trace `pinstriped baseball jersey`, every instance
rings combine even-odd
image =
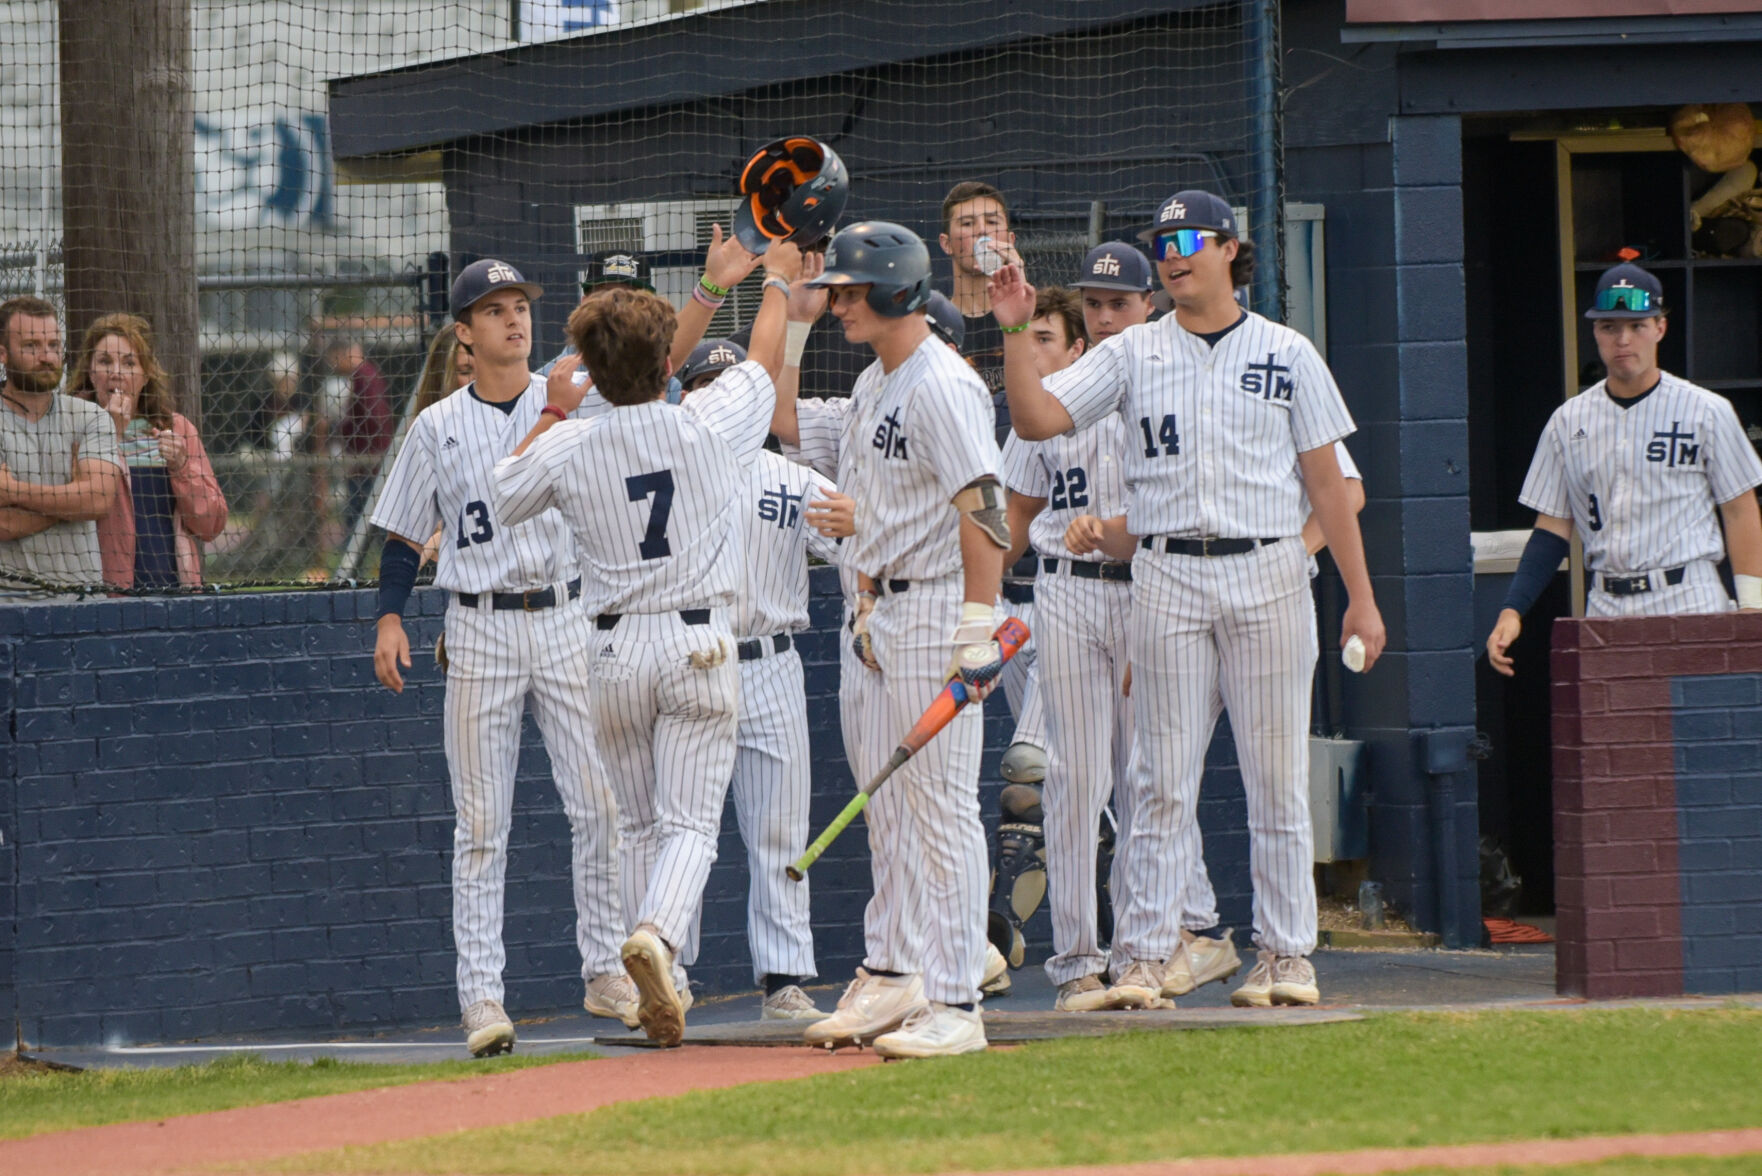
[[[829,480],[810,469],[763,450],[749,469],[741,505],[743,588],[732,618],[733,633],[738,639],[804,631],[809,627],[808,604],[809,591],[807,556],[810,552],[831,564],[840,561],[840,545],[806,525],[803,513],[816,494],[836,489]]]
[[[1719,560],[1724,550],[1715,508],[1762,482],[1762,466],[1728,399],[1664,372],[1654,390],[1622,405],[1601,381],[1556,409],[1542,435],[1518,500],[1541,514],[1573,519],[1584,546],[1586,565],[1601,572],[1620,573],[1672,567],[1700,560]]]
[[[501,517],[520,521],[555,506],[571,526],[582,555],[585,609],[589,615],[635,612],[654,613],[734,603],[742,574],[735,555],[737,498],[750,463],[763,446],[774,402],[772,382],[759,364],[750,361],[732,368],[678,407],[659,401],[616,407],[587,422],[561,422],[542,436],[522,456],[505,458],[495,467],[496,499]]]
[[[934,579],[960,572],[959,516],[950,500],[973,480],[998,473],[998,450],[993,436],[994,411],[990,396],[972,368],[932,334],[896,370],[886,374],[878,360],[865,370],[848,400],[799,401],[802,460],[819,470],[836,461],[837,485],[857,502],[857,533],[846,542],[845,560],[862,572],[876,578]]]
[[[477,397],[474,384],[435,403],[417,417],[397,455],[371,517],[372,524],[419,544],[444,524],[434,583],[440,588],[463,593],[534,588],[569,580],[578,574],[574,543],[566,522],[558,515],[535,512],[511,523],[497,514],[493,468],[532,429],[548,399],[544,379],[536,374],[508,412]],[[583,419],[607,407],[602,398],[585,399],[575,418]]]
[[[1062,402],[1079,430],[1117,411],[1127,432],[1128,529],[1135,535],[1289,537],[1299,534],[1304,521],[1301,481],[1295,476],[1297,454],[1336,441],[1355,429],[1330,372],[1305,336],[1248,311],[1243,320],[1214,345],[1181,327],[1173,314],[1148,325],[1134,326],[1096,346],[1068,368],[1046,379],[1045,387]]]
[[[1125,513],[1127,505],[1123,468],[1127,436],[1118,416],[1108,416],[1086,428],[1043,441],[1029,442],[1011,434],[1004,447],[1001,460],[1004,485],[1015,493],[1046,500],[1046,508],[1036,515],[1028,529],[1032,549],[1044,556],[1088,562],[1105,562],[1108,557],[1099,551],[1076,557],[1065,547],[1064,536],[1071,521],[1081,514],[1109,518]]]

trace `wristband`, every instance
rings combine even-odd
[[[730,288],[720,286],[711,281],[707,274],[700,278],[698,285],[706,294],[718,299],[724,299],[730,292]]]
[[[771,275],[766,277],[763,285],[763,289],[779,289],[787,299],[790,293],[790,286],[787,280],[780,276]]]
[[[1025,323],[1014,326],[1001,326],[1000,331],[1004,334],[1014,334],[1026,331],[1029,327],[1030,323]]]
[[[1556,575],[1561,561],[1570,553],[1570,546],[1567,540],[1551,532],[1538,528],[1530,534],[1502,606],[1524,615]]]
[[[567,420],[567,413],[558,405],[548,403],[541,408],[539,416],[552,415],[559,421]]]
[[[1762,577],[1742,574],[1734,574],[1733,578],[1738,607],[1742,609],[1762,609]]]
[[[708,308],[713,312],[720,309],[725,304],[725,297],[713,297],[705,293],[701,286],[692,288],[692,300]]]
[[[813,325],[811,322],[792,322],[786,323],[784,366],[791,367],[800,367],[806,344]]]
[[[388,535],[381,555],[378,598],[378,616],[394,615],[402,618],[404,608],[413,589],[421,560],[421,554],[408,543]]]

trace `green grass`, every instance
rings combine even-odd
[[[1137,1034],[1103,1039],[1070,1039],[928,1063],[914,1063],[628,1104],[532,1124],[301,1157],[277,1166],[305,1171],[540,1173],[576,1171],[588,1155],[596,1172],[758,1173],[795,1176],[1136,1162],[1199,1155],[1233,1155],[1762,1126],[1762,1090],[1756,1081],[1762,1049],[1762,1011],[1734,1008],[1686,1011],[1645,1009],[1381,1015],[1358,1023]]]
[[[1597,1163],[1560,1166],[1512,1165],[1466,1168],[1430,1168],[1411,1170],[1400,1176],[1755,1176],[1759,1166],[1759,1157],[1753,1155],[1730,1157],[1620,1158]]]
[[[11,1070],[0,1082],[0,1139],[24,1137],[44,1132],[134,1120],[147,1120],[423,1081],[463,1078],[594,1056],[592,1054],[513,1056],[482,1060],[457,1060],[415,1065],[381,1065],[320,1059],[311,1063],[266,1061],[255,1055],[237,1055],[201,1065],[150,1069],[110,1069],[73,1072]]]

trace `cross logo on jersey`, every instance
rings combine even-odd
[[[1655,431],[1645,451],[1646,458],[1649,462],[1666,464],[1668,468],[1695,465],[1699,459],[1700,445],[1696,443],[1694,431],[1680,431],[1680,421],[1673,421],[1669,431]]]
[[[764,490],[759,497],[758,514],[762,521],[775,523],[782,530],[796,525],[803,494],[790,494],[786,484],[780,484],[777,488]]]
[[[1294,382],[1289,378],[1290,368],[1277,363],[1277,354],[1269,351],[1264,362],[1256,364],[1250,364],[1241,376],[1240,389],[1270,401],[1290,402],[1294,392]]]
[[[907,459],[906,443],[896,409],[883,419],[883,423],[876,428],[871,445],[882,452],[883,458]]]

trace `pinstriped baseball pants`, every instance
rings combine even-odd
[[[1316,910],[1308,788],[1308,733],[1313,672],[1317,652],[1312,599],[1302,542],[1287,540],[1243,554],[1209,558],[1140,551],[1134,561],[1132,633],[1133,693],[1141,769],[1133,775],[1132,830],[1125,847],[1129,900],[1119,915],[1114,946],[1117,960],[1167,960],[1175,950],[1199,842],[1194,830],[1204,759],[1220,699],[1231,715],[1247,801],[1256,944],[1282,955],[1307,955],[1316,945]]]
[[[522,714],[528,697],[550,758],[552,775],[572,832],[571,878],[584,979],[621,969],[613,797],[596,751],[590,697],[585,689],[591,658],[591,628],[577,601],[537,612],[495,611],[486,605],[472,609],[453,601],[445,617],[448,658],[444,706],[444,740],[456,817],[452,868],[454,936],[458,955],[457,980],[461,1010],[480,1000],[502,1000],[506,957],[502,939],[505,875]]]

